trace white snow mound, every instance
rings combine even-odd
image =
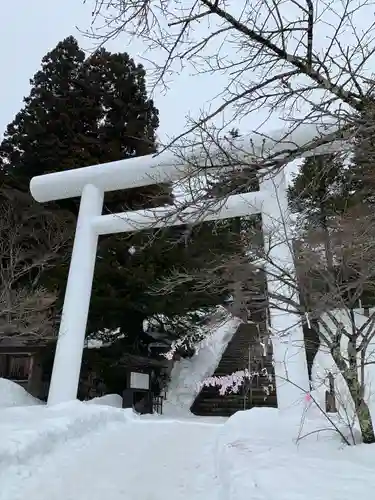
[[[123,422],[133,418],[132,411],[125,411],[106,406],[88,405],[77,400],[72,402],[53,406],[41,406],[17,408],[10,408],[0,411],[0,428],[2,437],[0,441],[0,472],[3,467],[15,464],[20,465],[39,455],[44,455],[51,452],[58,446],[70,440],[83,437],[83,436],[103,427],[108,423],[118,421]]]
[[[108,406],[116,408],[122,408],[122,402],[123,400],[121,396],[117,394],[108,394],[103,396],[94,398],[88,401],[86,401],[86,403],[91,404]]]
[[[283,412],[272,408],[254,408],[251,410],[238,412],[219,429],[216,454],[217,474],[221,481],[220,500],[295,500],[299,499],[314,500],[352,500],[353,496],[365,499],[370,498],[375,487],[375,477],[370,471],[375,458],[375,446],[368,445],[347,446],[326,418],[317,411],[308,410],[302,420],[299,412],[287,411]]]
[[[13,407],[30,406],[40,405],[44,403],[39,400],[30,395],[25,389],[16,383],[6,379],[0,377],[0,409]]]

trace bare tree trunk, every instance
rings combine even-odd
[[[363,442],[368,444],[375,442],[375,437],[370,410],[363,397],[363,389],[358,381],[357,365],[355,363],[354,372],[351,367],[348,374],[343,376],[348,386],[349,391],[353,399],[355,410],[358,420],[362,435]]]
[[[355,322],[354,312],[350,308],[351,326],[351,330],[348,341],[348,362],[349,366],[347,368],[345,361],[342,356],[339,344],[335,346],[331,353],[347,384],[350,394],[353,399],[355,410],[360,427],[364,443],[371,443],[375,442],[375,436],[370,411],[368,406],[364,399],[364,386],[359,379],[357,359],[357,351],[356,349],[358,334]],[[330,238],[327,219],[322,206],[320,221],[324,236],[324,241],[325,255],[327,263],[327,270],[331,277],[335,276],[334,263],[334,254]],[[345,262],[343,267],[345,268]]]
[[[375,437],[370,410],[364,399],[364,388],[360,383],[358,379],[358,369],[356,356],[354,356],[349,353],[349,368],[346,364],[340,351],[340,346],[335,345],[331,350],[332,356],[344,379],[347,384],[350,394],[353,400],[355,410],[364,443],[370,444],[375,442]]]

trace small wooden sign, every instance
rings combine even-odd
[[[150,386],[150,375],[147,373],[130,372],[130,388],[135,389],[145,390],[149,390]]]

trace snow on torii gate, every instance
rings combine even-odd
[[[171,211],[171,207],[127,212],[118,214],[102,215],[103,201],[105,192],[175,181],[187,175],[187,169],[172,152],[166,151],[158,155],[149,155],[34,177],[31,181],[30,188],[33,197],[38,203],[81,196],[81,200],[68,278],[48,400],[48,404],[55,404],[76,399],[80,372],[99,235],[140,230],[152,227],[177,225],[205,220],[215,220],[261,213],[264,231],[278,231],[282,226],[284,235],[275,247],[268,249],[272,259],[290,272],[294,273],[294,262],[289,243],[285,237],[284,216],[287,211],[286,184],[284,170],[272,178],[261,180],[260,191],[230,196],[225,204],[215,211],[212,205],[202,219],[202,208],[196,210],[192,207],[177,215],[161,220]],[[278,407],[285,408],[302,401],[302,394],[310,389],[302,327],[295,311],[282,312],[274,305],[269,309],[271,322]],[[263,139],[252,141],[248,150],[255,152],[256,147],[275,152],[292,149],[310,142],[317,134],[317,127],[304,125],[285,138],[282,132],[272,135],[273,139],[265,143]],[[276,279],[268,280],[267,289],[290,297],[291,290]],[[280,339],[277,332],[285,332]]]

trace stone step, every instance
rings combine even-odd
[[[229,400],[229,399],[205,398],[200,401],[200,407],[212,405],[215,406],[221,405],[219,406],[227,407],[238,406],[238,405],[242,406],[245,399],[243,396],[241,398]],[[251,405],[254,405],[256,401],[256,403],[260,403],[265,405],[272,404],[276,401],[276,396],[275,394],[268,396],[265,399],[264,394],[260,397],[253,397],[251,400]],[[251,399],[247,396],[246,401],[248,401]]]
[[[216,367],[215,373],[219,373],[219,372],[224,370],[227,374],[226,369],[229,368],[235,371],[239,370],[243,370],[244,368],[248,368],[249,364],[246,362],[240,363],[239,364],[238,359],[236,363],[232,363],[229,361],[225,361],[224,363],[220,363],[217,368]],[[271,369],[273,368],[272,363],[262,363],[260,366],[263,368]],[[259,365],[254,365],[254,367],[259,366]],[[251,363],[250,365],[250,370],[251,368]]]
[[[226,363],[222,365],[219,365],[215,371],[215,375],[226,375],[238,371],[247,370],[249,366],[244,364],[243,365],[231,363]],[[254,373],[257,370],[266,370],[268,375],[269,372],[273,372],[273,366],[265,364],[258,366],[259,365],[251,366],[250,364],[250,371]],[[264,378],[264,375],[259,374],[259,377]]]
[[[224,406],[221,402],[209,402],[205,401],[201,402],[199,409],[200,411],[204,409],[208,411],[211,408],[220,408],[228,410],[231,409],[233,410],[244,409],[244,403],[247,409],[258,406],[265,407],[276,407],[276,398],[271,398],[257,403],[253,402],[251,403],[247,400],[240,400],[235,404],[228,404]]]
[[[205,397],[205,399],[215,399],[220,400],[224,399],[227,401],[235,400],[239,398],[244,397],[244,392],[238,393],[228,393],[224,395],[220,395],[217,391],[213,392],[203,391],[202,390],[201,395]],[[264,392],[263,388],[252,388],[251,393],[253,397],[261,398],[265,397],[266,393]],[[276,391],[274,391],[269,395],[271,395]],[[250,391],[246,393],[248,395]]]
[[[237,364],[242,366],[244,365],[248,366],[249,362],[248,356],[244,357],[240,356],[237,354],[233,355],[229,354],[222,362],[220,362],[218,366],[220,366],[224,364],[232,364],[236,365]],[[265,365],[271,365],[272,367],[272,359],[262,358],[262,364]],[[260,361],[260,357],[256,358],[254,357],[250,359],[250,364],[253,364]]]
[[[219,397],[222,397],[219,392],[219,388],[217,387],[205,387],[201,389],[201,394],[216,394],[221,396]],[[226,396],[232,397],[237,397],[238,395],[242,395],[244,391],[246,391],[250,388],[247,386],[241,386],[238,390],[238,391],[234,393],[234,392],[227,391]],[[254,394],[259,393],[263,393],[265,385],[266,384],[258,384],[254,383],[251,387],[252,390]]]
[[[214,400],[203,400],[199,402],[199,411],[204,408],[206,409],[211,407],[215,407],[236,409],[240,409],[244,408],[244,404],[248,408],[255,406],[276,406],[276,397],[271,398],[267,398],[266,400],[262,399],[255,399],[251,400],[247,398],[246,400],[242,398],[236,401],[226,402]],[[193,412],[196,413],[196,410]]]
[[[276,400],[270,402],[267,404],[255,404],[244,407],[243,404],[235,407],[231,406],[226,407],[220,406],[208,405],[210,406],[202,405],[199,410],[199,416],[222,416],[229,417],[236,413],[237,411],[241,411],[250,409],[256,407],[267,407],[272,408],[276,407]]]

